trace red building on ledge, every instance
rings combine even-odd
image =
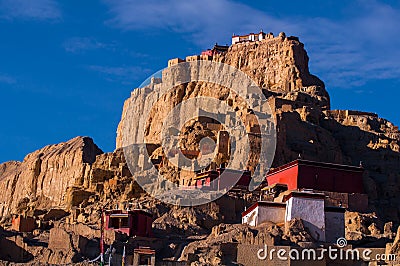
[[[152,215],[144,210],[134,210],[130,211],[116,210],[109,210],[104,212],[104,226],[105,230],[112,230],[120,232],[128,235],[129,236],[133,236],[152,237]]]
[[[20,215],[13,215],[12,218],[12,225],[11,229],[16,231],[19,232],[32,232],[35,228],[36,230],[36,222],[34,218],[32,217],[28,217]]]
[[[212,170],[200,173],[197,174],[195,178],[196,184],[195,182],[195,187],[198,188],[208,189],[218,191],[218,190],[229,189],[232,185],[236,183],[232,188],[240,188],[247,189],[251,180],[251,171],[241,171],[229,169],[221,168],[217,168],[216,170]]]
[[[213,55],[224,53],[228,51],[229,47],[230,46],[224,46],[216,44],[215,44],[213,48],[211,49],[205,50],[207,51],[202,51],[201,55],[202,55],[215,56]]]
[[[303,160],[299,159],[269,171],[266,177],[268,185],[279,184],[285,184],[288,186],[288,190],[304,189],[310,189],[322,191],[327,191],[345,193],[363,193],[363,168],[353,166],[319,162]]]

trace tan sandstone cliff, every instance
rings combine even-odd
[[[273,168],[300,157],[310,160],[358,165],[362,163],[365,169],[364,188],[369,197],[369,210],[377,215],[349,217],[358,226],[347,226],[348,234],[360,237],[383,234],[385,222],[399,223],[400,199],[400,135],[397,127],[390,122],[371,113],[345,110],[330,110],[330,99],[323,82],[308,72],[308,57],[303,44],[295,37],[289,37],[282,34],[276,37],[270,36],[265,41],[233,44],[227,52],[207,59],[229,64],[240,69],[252,78],[261,88],[271,107],[277,130],[277,146]],[[79,222],[97,224],[98,220],[97,210],[102,206],[131,201],[154,211],[155,227],[163,232],[190,234],[208,233],[213,226],[222,222],[238,222],[237,217],[246,204],[239,199],[227,198],[228,202],[241,202],[221,215],[223,209],[213,203],[202,211],[174,209],[146,197],[135,181],[135,173],[130,173],[122,151],[122,130],[129,119],[137,117],[137,124],[129,125],[130,133],[136,138],[145,138],[156,145],[150,149],[150,154],[156,159],[164,155],[162,150],[158,147],[160,139],[160,124],[172,108],[184,100],[202,95],[214,97],[234,106],[244,118],[251,112],[225,88],[212,85],[203,82],[183,84],[170,91],[156,104],[156,99],[147,97],[157,86],[160,80],[154,80],[147,87],[134,90],[125,102],[117,134],[116,145],[118,149],[109,153],[103,153],[89,137],[78,137],[67,142],[45,147],[26,156],[23,162],[7,162],[0,165],[0,217],[8,217],[12,214],[59,208],[74,212],[76,208]],[[187,150],[196,151],[198,139],[206,137],[216,140],[220,126],[206,127],[210,122],[199,119],[186,125],[181,132],[183,145]],[[176,169],[167,166],[163,171],[176,180],[181,176],[172,174]],[[183,256],[188,256],[197,249],[194,243]],[[207,241],[198,246],[207,252]],[[139,124],[146,125],[141,133],[137,129]],[[360,227],[364,228],[361,236],[355,233]],[[248,228],[237,227],[247,235]],[[146,122],[144,114],[149,114],[150,119]],[[224,237],[231,239],[230,230]],[[209,238],[219,235],[215,231]],[[394,246],[397,250],[398,240]]]

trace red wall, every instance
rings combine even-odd
[[[297,165],[295,165],[291,167],[279,172],[277,172],[271,175],[268,175],[267,178],[268,185],[271,185],[279,183],[283,184],[287,184],[288,188],[288,190],[294,190],[298,188],[297,185],[298,168]]]
[[[143,212],[139,210],[129,211],[128,226],[127,228],[122,228],[116,229],[108,227],[110,218],[108,214],[105,217],[105,223],[104,228],[107,230],[112,230],[119,231],[119,232],[127,234],[129,236],[138,235],[136,236],[151,237],[152,235],[152,217],[143,213]],[[123,213],[121,210],[117,210],[113,213]]]
[[[12,229],[16,231],[23,232],[32,232],[36,227],[36,223],[34,218],[30,217],[24,218],[26,217],[18,216],[13,216],[12,221]]]
[[[224,170],[223,170],[220,177],[218,181],[219,182],[218,187],[219,190],[227,189],[233,187],[239,186],[248,187],[251,179],[251,175],[249,172],[233,171],[229,170],[231,169],[226,169]]]
[[[287,184],[289,190],[305,188],[326,191],[346,193],[363,193],[362,171],[358,170],[335,169],[334,167],[326,167],[303,164],[298,165],[296,164],[291,167],[289,167],[281,171],[267,175],[268,186],[278,183]]]
[[[196,188],[208,188],[212,190],[221,190],[231,188],[234,183],[236,183],[235,187],[236,186],[248,187],[251,179],[251,173],[246,171],[240,172],[242,171],[233,171],[229,169],[218,169],[218,171],[210,171],[210,173],[205,173],[202,178],[196,180]],[[224,173],[221,177],[222,171]],[[202,183],[204,180],[204,186]]]
[[[310,188],[323,191],[331,191],[345,193],[363,193],[362,171],[354,171],[338,169],[320,167],[308,165],[300,165],[299,169],[298,182],[298,188]]]
[[[211,50],[205,50],[207,51],[202,51],[201,55],[207,55],[212,56],[213,55],[213,51]]]
[[[249,173],[244,173],[237,183],[236,186],[239,186],[248,187],[251,180],[251,174]]]

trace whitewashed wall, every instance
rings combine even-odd
[[[310,233],[313,238],[319,241],[325,241],[325,221],[324,204],[324,200],[320,199],[300,197],[291,197],[286,203],[287,205],[286,210],[285,221],[289,221],[295,218],[299,218],[303,220],[304,226],[308,229]]]

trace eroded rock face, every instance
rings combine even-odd
[[[232,45],[226,54],[218,55],[213,59],[233,66],[241,70],[251,77],[261,87],[271,91],[286,94],[286,98],[294,97],[302,92],[313,96],[319,99],[322,108],[329,108],[329,96],[324,87],[324,83],[315,76],[311,75],[308,68],[308,55],[304,49],[304,45],[295,37],[286,37],[282,35],[274,38],[268,39],[258,42],[248,42]]]
[[[329,96],[322,81],[309,73],[307,55],[302,44],[296,38],[281,36],[258,42],[232,45],[226,54],[216,55],[212,60],[225,63],[240,69],[248,75],[260,86],[271,107],[277,130],[277,148],[273,164],[276,167],[300,157],[307,160],[359,165],[361,161],[366,170],[364,176],[364,188],[369,197],[370,209],[375,214],[346,213],[346,237],[356,243],[394,238],[392,227],[399,223],[400,199],[400,134],[396,126],[374,114],[355,111],[330,110]],[[78,137],[64,143],[47,146],[26,156],[23,162],[7,162],[0,165],[0,218],[10,214],[55,208],[71,212],[70,222],[90,224],[98,228],[100,219],[99,210],[104,207],[113,208],[118,204],[131,203],[133,207],[144,208],[152,211],[154,215],[154,229],[161,238],[168,234],[175,234],[186,237],[202,234],[205,239],[191,243],[182,254],[182,258],[194,261],[202,260],[206,264],[220,264],[231,259],[231,246],[222,245],[235,243],[250,244],[294,244],[309,243],[313,241],[299,221],[292,221],[287,232],[283,232],[278,225],[266,224],[254,229],[244,225],[229,225],[225,223],[240,223],[240,212],[256,200],[250,192],[244,198],[224,197],[212,203],[195,209],[173,207],[157,201],[144,193],[135,181],[136,175],[129,172],[122,148],[105,154],[88,137]],[[154,80],[150,85],[142,89],[136,89],[126,101],[117,133],[117,148],[122,147],[122,130],[130,118],[137,117],[137,124],[128,125],[133,138],[143,138],[154,145],[149,151],[151,160],[157,160],[164,155],[160,145],[160,135],[162,123],[169,111],[182,101],[200,96],[210,96],[225,102],[236,110],[245,121],[251,112],[243,102],[226,88],[201,82],[184,84],[178,86],[163,96],[158,103],[156,98],[146,97],[156,88],[159,81]],[[92,231],[82,225],[74,227],[64,225],[46,233],[51,236],[50,247],[42,253],[43,261],[66,263],[76,259],[75,254],[85,254],[85,246],[78,243],[95,243],[99,230]],[[200,152],[198,142],[205,137],[215,141],[223,126],[199,119],[186,124],[181,133],[182,147],[188,151]],[[176,182],[182,177],[162,158],[163,165],[158,168]],[[399,253],[399,232],[391,251]],[[67,252],[63,252],[63,244],[57,243],[57,238],[66,239]],[[145,125],[142,132],[137,130],[139,124]],[[143,114],[149,114],[150,119],[145,121]],[[183,243],[172,243],[177,246]]]
[[[203,240],[191,242],[183,251],[180,259],[184,261],[203,263],[203,265],[219,265],[231,262],[235,259],[231,256],[235,256],[235,249],[238,244],[267,245],[278,245],[281,243],[283,232],[281,228],[272,223],[267,223],[255,228],[249,226],[244,224],[224,224],[222,223],[212,228],[211,234]]]
[[[330,110],[329,96],[322,81],[308,72],[308,57],[303,45],[297,38],[281,35],[277,37],[270,37],[262,41],[233,44],[226,53],[215,55],[211,60],[228,64],[243,71],[260,86],[271,108],[276,123],[277,139],[277,147],[272,167],[277,167],[300,157],[303,159],[353,165],[361,164],[365,167],[364,188],[369,197],[370,209],[385,221],[399,222],[400,191],[400,134],[397,127],[387,120],[380,118],[375,114],[357,111],[341,110]],[[162,124],[170,110],[183,101],[200,96],[210,96],[225,102],[238,110],[244,120],[249,111],[245,109],[243,103],[239,101],[225,88],[202,82],[183,84],[171,90],[158,100],[156,91],[160,83],[169,81],[173,75],[167,73],[162,80],[157,79],[144,88],[134,90],[129,98],[125,102],[120,123],[117,132],[116,146],[122,148],[122,131],[127,129],[135,139],[145,139],[150,143],[160,145]],[[181,129],[181,136],[194,135],[198,138],[215,136],[220,129],[215,130],[210,134],[205,134],[203,126],[190,132],[185,128]],[[164,160],[162,171],[167,178],[176,182],[182,178],[177,171]],[[186,150],[197,149],[197,144],[183,140],[182,145]],[[162,148],[158,148],[156,152],[158,157],[163,156]],[[139,125],[146,125],[142,131],[138,130]],[[150,114],[148,120],[144,121],[146,114]],[[137,123],[127,125],[128,121]]]
[[[400,139],[398,128],[385,119],[379,118],[376,114],[354,111],[327,111],[327,117],[321,120],[321,126],[331,133],[339,145],[346,163],[355,165],[360,164],[365,168],[364,179],[364,191],[368,193],[370,206],[382,220],[387,221],[399,222],[399,208],[400,198],[399,194],[400,166],[400,154],[398,150]]]
[[[23,210],[27,210],[29,206],[46,209],[48,207],[65,206],[65,202],[64,197],[69,187],[79,187],[83,185],[86,172],[90,170],[90,166],[95,160],[97,155],[103,153],[93,142],[93,140],[87,137],[78,137],[69,141],[54,145],[47,146],[26,156],[23,162],[11,162],[5,163],[0,166],[0,190],[4,192],[0,196],[0,216],[5,216],[12,213],[22,212]]]
[[[261,88],[268,90],[267,94],[274,93],[275,96],[292,101],[307,101],[322,109],[329,109],[330,103],[329,96],[325,89],[323,82],[308,72],[308,57],[303,44],[296,38],[278,37],[252,43],[241,43],[231,46],[226,54],[217,55],[211,60],[227,64],[241,70],[247,75]],[[130,98],[125,101],[123,109],[121,121],[118,127],[116,145],[118,149],[123,146],[122,137],[124,129],[135,139],[145,139],[150,143],[159,143],[159,123],[164,120],[166,116],[173,107],[184,100],[199,96],[212,96],[227,102],[231,93],[228,88],[216,88],[213,84],[203,83],[191,83],[179,85],[160,98],[161,105],[157,105],[159,95],[151,92],[157,91],[161,81],[157,80],[143,88],[134,90]],[[163,82],[167,83],[176,76],[173,69],[163,72]],[[144,132],[136,132],[140,125],[148,125]],[[150,121],[143,121],[143,114],[150,114]],[[133,121],[137,122],[132,125],[126,125]],[[236,105],[241,108],[241,102]]]

